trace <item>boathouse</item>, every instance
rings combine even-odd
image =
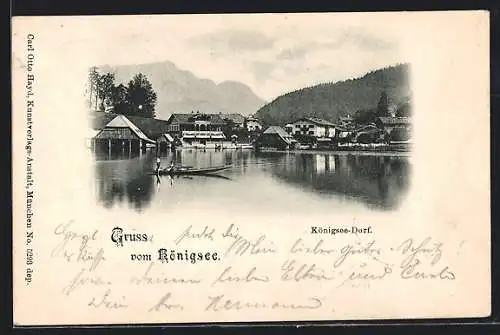
[[[266,148],[282,150],[293,149],[297,142],[295,139],[282,128],[278,126],[269,126],[261,135],[257,141],[257,147],[261,148]]]
[[[162,135],[168,133],[169,127],[168,121],[154,118],[143,117],[138,115],[126,115],[126,118],[130,121],[146,135],[150,139],[156,139]],[[114,113],[94,112],[90,114],[92,129],[99,131],[103,129],[107,124],[115,118],[121,114]]]
[[[118,115],[105,125],[103,129],[99,131],[93,139],[93,146],[95,150],[106,150],[110,153],[119,151],[128,152],[144,151],[148,147],[155,146],[156,142],[151,139],[124,115]]]

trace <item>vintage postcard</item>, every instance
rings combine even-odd
[[[485,317],[490,314],[490,198],[489,13],[482,10],[432,12],[99,16],[14,17],[12,22],[13,128],[13,266],[14,325],[68,325],[201,323]]]

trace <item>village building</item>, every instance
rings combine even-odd
[[[306,118],[301,118],[293,122],[286,125],[286,132],[290,135],[305,135],[320,138],[322,137],[331,138],[335,137],[335,124],[332,123],[323,119],[312,117],[304,117]]]
[[[173,113],[168,120],[169,128],[168,132],[174,140],[178,139],[183,147],[188,148],[213,148],[222,147],[226,138],[222,130],[225,124],[223,119],[220,114],[207,114],[196,112],[198,113],[191,112],[193,113]]]
[[[155,146],[156,142],[150,138],[140,129],[124,115],[118,115],[110,121],[93,137],[92,146],[95,150],[107,150],[109,153],[119,151],[132,153],[138,151],[143,152],[146,148]]]
[[[261,148],[269,148],[281,150],[293,149],[297,142],[295,139],[282,128],[278,126],[271,126],[264,131],[261,135],[257,141],[257,147]]]
[[[396,129],[404,129],[406,132],[411,133],[411,121],[410,117],[378,117],[375,121],[375,125],[379,128],[383,130],[389,135]]]
[[[253,132],[262,130],[262,126],[258,119],[254,117],[247,117],[245,120],[245,127],[249,132]]]
[[[217,148],[223,148],[226,137],[222,131],[182,131],[181,134],[180,141],[183,148],[210,148],[214,149]]]
[[[221,131],[225,123],[220,114],[206,114],[198,112],[193,112],[189,113],[175,113],[171,115],[167,122],[169,126],[168,132],[174,136],[180,136],[183,131]]]

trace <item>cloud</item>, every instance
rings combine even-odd
[[[362,30],[353,28],[351,29],[347,29],[342,32],[336,40],[328,42],[324,44],[325,47],[330,48],[336,49],[341,48],[348,45],[353,45],[363,50],[376,51],[387,50],[396,48],[396,44],[388,40],[378,37],[372,35]]]
[[[212,30],[187,37],[179,47],[185,51],[176,62],[182,63],[187,68],[193,68],[198,75],[218,81],[231,79],[241,81],[253,88],[256,93],[268,99],[291,90],[320,83],[341,80],[360,75],[381,65],[391,63],[391,59],[400,54],[397,43],[387,34],[378,34],[364,27],[334,27],[315,30],[287,30],[273,31],[264,27],[256,28],[242,28],[235,25],[233,29]],[[191,65],[196,63],[196,69]],[[203,58],[204,62],[199,61]]]
[[[308,54],[330,50],[336,50],[353,46],[363,51],[377,52],[395,49],[398,45],[388,40],[374,36],[371,34],[358,28],[351,28],[339,32],[336,38],[332,38],[304,41],[281,49],[276,55],[276,60],[297,61],[303,61]]]
[[[255,79],[258,83],[263,83],[272,78],[272,74],[271,76],[272,71],[276,68],[276,64],[272,62],[262,61],[253,61],[252,63],[251,61],[249,68],[253,75]]]
[[[230,29],[211,33],[203,34],[203,35],[190,38],[189,43],[195,46],[208,47],[223,52],[236,52],[259,51],[270,49],[273,47],[275,40],[261,32],[253,30],[247,30]]]
[[[303,45],[299,45],[291,48],[284,49],[279,53],[276,56],[276,60],[300,60],[304,58],[309,50],[308,46]]]

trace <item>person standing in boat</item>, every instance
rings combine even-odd
[[[173,172],[174,170],[174,161],[172,160],[168,169],[169,172]]]
[[[157,174],[160,170],[161,162],[160,157],[157,157],[156,162],[156,166],[157,166],[156,168]]]

